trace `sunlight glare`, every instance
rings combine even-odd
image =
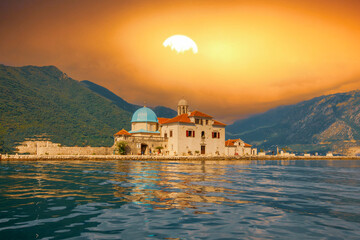
[[[168,38],[163,42],[163,46],[165,47],[170,46],[172,51],[173,50],[174,50],[178,52],[178,53],[186,51],[192,49],[192,50],[195,55],[198,51],[198,49],[196,43],[190,38],[186,36],[182,35],[174,35]]]

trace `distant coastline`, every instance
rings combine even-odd
[[[58,160],[124,160],[158,161],[162,160],[167,161],[167,160],[174,161],[219,161],[224,160],[228,161],[239,160],[360,160],[360,156],[279,156],[275,155],[257,156],[163,156],[155,155],[151,156],[147,155],[1,155],[0,161],[29,161]]]

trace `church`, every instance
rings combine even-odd
[[[139,155],[160,154],[173,156],[178,155],[228,155],[235,151],[229,151],[225,143],[225,130],[226,124],[219,122],[209,115],[198,111],[189,111],[187,100],[181,99],[178,104],[177,108],[178,112],[177,116],[173,118],[158,118],[154,112],[150,108],[144,107],[137,110],[133,115],[131,121],[131,131],[127,131],[123,129],[114,135],[114,146],[119,142],[126,142],[126,154]]]

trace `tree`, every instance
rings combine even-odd
[[[127,142],[123,141],[120,141],[116,143],[116,151],[121,155],[126,155],[126,151],[128,146]]]
[[[158,150],[158,153],[161,153],[161,150],[164,148],[161,146],[156,146],[158,147],[154,148]]]

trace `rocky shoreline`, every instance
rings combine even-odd
[[[201,160],[199,161],[230,160],[360,160],[360,156],[279,156],[275,155],[259,156],[170,156],[148,155],[0,155],[0,161],[23,161],[28,160],[32,161],[55,160],[127,160],[154,161],[165,160],[186,161]]]

